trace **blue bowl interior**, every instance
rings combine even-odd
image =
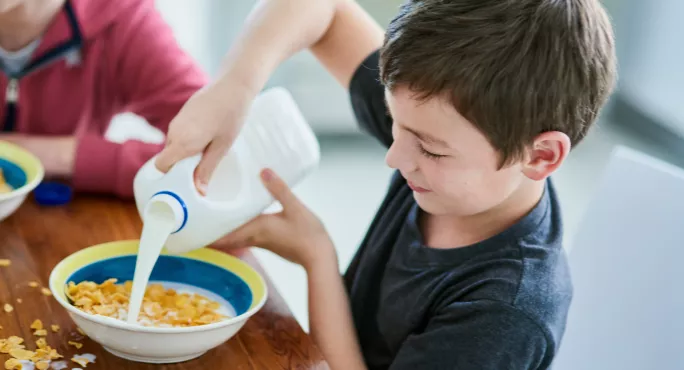
[[[25,172],[17,165],[5,159],[0,158],[0,167],[2,170],[5,180],[13,189],[17,189],[27,184],[27,177]]]
[[[253,297],[248,285],[239,277],[231,272],[215,265],[194,259],[165,255],[160,255],[150,277],[150,281],[161,281],[186,284],[207,290],[221,297],[231,304],[238,315],[245,313],[251,306]],[[77,284],[83,281],[92,281],[99,284],[110,278],[115,278],[120,282],[133,280],[136,258],[135,254],[98,261],[85,266],[76,271],[68,278],[66,282],[73,282]]]

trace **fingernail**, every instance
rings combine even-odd
[[[205,182],[201,181],[197,181],[197,187],[199,191],[202,195],[206,195],[208,186]]]
[[[261,172],[261,176],[264,181],[270,181],[273,177],[273,173],[270,169],[266,169]]]

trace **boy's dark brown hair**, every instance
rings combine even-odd
[[[401,7],[400,13],[389,25],[380,58],[381,80],[388,89],[404,86],[415,92],[420,100],[440,95],[448,98],[459,112],[477,127],[501,154],[501,167],[521,158],[524,150],[538,134],[549,131],[562,131],[570,137],[573,147],[584,137],[614,87],[616,76],[616,61],[612,28],[608,17],[598,0],[410,0]]]

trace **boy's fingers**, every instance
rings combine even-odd
[[[268,225],[272,222],[271,218],[276,216],[270,215],[260,215],[232,232],[226,236],[221,240],[221,244],[229,246],[231,248],[242,248],[246,247],[259,246],[265,242],[266,242],[269,234]]]
[[[261,173],[261,179],[269,193],[282,205],[284,213],[285,212],[301,206],[300,202],[285,182],[270,169],[264,169]]]
[[[222,144],[218,141],[212,141],[206,149],[195,171],[195,180],[198,190],[204,195],[206,195],[207,187],[213,173],[229,147],[229,144]]]
[[[187,146],[180,144],[176,144],[173,142],[168,142],[164,149],[160,152],[155,162],[156,167],[162,172],[164,173],[168,172],[173,165],[179,161],[183,159],[191,156],[197,153],[192,152]]]

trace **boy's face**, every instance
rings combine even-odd
[[[10,11],[21,5],[22,5],[28,0],[0,0],[0,13],[5,13]]]
[[[394,142],[388,152],[386,159],[388,165],[400,171],[414,192],[415,199],[422,209],[431,214],[438,215],[471,216],[491,209],[504,202],[526,181],[532,181],[524,174],[522,163],[516,163],[499,169],[500,157],[495,149],[481,132],[462,116],[445,100],[437,98],[421,101],[414,99],[411,92],[403,87],[391,91],[386,91],[387,104],[394,121],[392,131]]]

